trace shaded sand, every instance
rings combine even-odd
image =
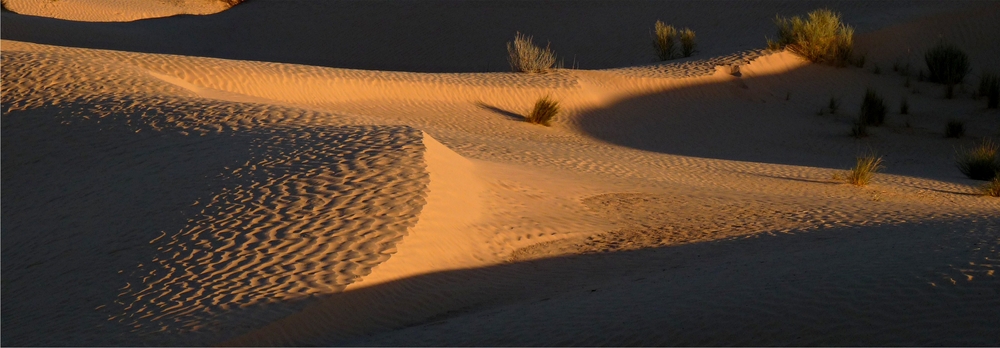
[[[226,0],[161,0],[141,1],[119,0],[4,0],[4,5],[7,10],[26,15],[61,19],[73,21],[94,22],[124,22],[150,18],[166,17],[185,14],[198,15],[206,15],[221,12],[232,7]]]
[[[106,47],[94,43],[138,27],[137,37],[185,21],[214,19],[221,23],[285,3],[261,0],[209,17],[172,18],[121,24],[71,23],[4,13],[2,51],[2,294],[3,344],[8,345],[884,345],[998,345],[1000,200],[974,195],[975,185],[954,167],[954,150],[981,137],[1000,138],[1000,116],[968,93],[979,79],[976,70],[956,99],[942,99],[942,86],[907,79],[890,68],[895,59],[913,58],[918,36],[936,32],[963,45],[978,68],[996,61],[992,17],[1000,7],[981,3],[832,3],[862,28],[857,44],[882,70],[817,66],[787,52],[767,53],[742,36],[768,32],[770,16],[820,4],[763,3],[758,24],[689,60],[639,67],[625,52],[605,70],[560,70],[550,74],[386,72],[260,62],[254,52],[275,52],[299,59],[325,50],[267,50],[280,41],[264,34],[255,50],[219,47],[219,55],[240,60],[62,47],[7,40],[49,35],[67,46]],[[911,115],[892,114],[867,140],[847,136],[866,87],[879,88],[893,110],[904,95],[911,105]],[[887,170],[864,189],[832,181],[832,174],[853,164],[853,156],[869,147],[885,155]],[[560,101],[565,111],[548,127],[526,124],[522,115],[543,94]],[[462,65],[433,65],[437,54],[420,51],[410,63],[384,57],[370,61],[385,66],[419,65],[422,70],[463,70]],[[967,138],[944,139],[944,124],[953,117],[967,122]],[[718,27],[742,24],[744,4],[698,18],[739,18]],[[816,114],[832,96],[843,101],[840,112]],[[177,49],[179,41],[152,42],[171,53],[201,54]],[[361,59],[379,52],[340,47]],[[371,12],[389,5],[350,3]],[[363,32],[357,29],[335,38],[347,40]],[[600,6],[587,2],[580,17]],[[120,40],[121,49],[139,41]]]

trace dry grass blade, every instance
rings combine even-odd
[[[542,48],[534,45],[531,36],[526,36],[518,32],[513,42],[508,42],[507,47],[509,55],[508,60],[513,71],[518,72],[543,73],[552,69],[556,62],[556,56],[549,46]]]
[[[560,111],[559,103],[546,96],[541,98],[536,102],[532,111],[526,118],[527,123],[539,124],[549,126],[551,119],[555,117]]]
[[[1000,170],[1000,161],[997,157],[999,146],[990,139],[984,139],[976,146],[968,150],[961,150],[958,156],[957,164],[961,172],[971,179],[978,180],[990,180],[995,178]]]

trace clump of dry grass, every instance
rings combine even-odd
[[[842,174],[838,173],[834,174],[834,179],[846,181],[848,183],[858,186],[864,186],[868,185],[875,174],[883,168],[882,163],[882,157],[872,153],[870,153],[856,157],[856,164],[854,167]]]
[[[681,53],[685,57],[690,57],[695,52],[696,42],[696,36],[694,31],[688,28],[685,28],[680,31],[679,38],[682,45]]]
[[[548,126],[552,118],[554,118],[560,111],[560,109],[558,101],[553,100],[546,96],[539,99],[535,104],[530,114],[526,117],[526,121],[533,124],[538,124]]]
[[[838,100],[833,97],[831,97],[828,103],[828,110],[829,108],[831,114],[836,114],[839,108],[840,104]]]
[[[853,41],[854,29],[841,22],[840,14],[827,9],[819,9],[809,13],[805,19],[797,16],[789,18],[777,16],[774,23],[778,26],[778,37],[776,41],[768,40],[768,46],[772,49],[786,48],[790,51],[814,62],[831,64],[838,66],[846,66],[851,59],[853,48]]]
[[[654,26],[654,32],[653,43],[656,54],[660,61],[664,61],[672,59],[674,55],[675,36],[677,35],[677,31],[673,26],[668,25],[661,21],[657,21]]]
[[[1000,170],[1000,159],[998,159],[997,154],[1000,147],[990,139],[984,139],[977,145],[969,150],[961,149],[958,157],[957,164],[961,172],[971,179],[978,180],[991,180],[995,178]]]
[[[543,73],[551,70],[556,63],[556,54],[551,50],[548,44],[544,49],[534,44],[531,36],[526,36],[518,32],[513,42],[508,42],[507,47],[509,55],[508,60],[513,71],[518,72]]]
[[[866,125],[879,126],[884,123],[887,110],[884,100],[875,90],[869,88],[867,90],[861,106],[859,121]]]
[[[961,121],[955,120],[949,120],[946,126],[945,134],[947,138],[961,138],[965,133],[965,123]]]
[[[987,97],[987,108],[996,109],[1000,104],[1000,75],[992,72],[984,72],[980,78],[978,93],[979,97]]]
[[[980,187],[979,190],[983,195],[994,197],[1000,197],[1000,175],[997,175],[988,183]]]
[[[960,49],[953,45],[940,43],[925,53],[925,62],[927,65],[929,74],[928,78],[930,82],[952,85],[962,83],[965,77],[970,70],[969,56]]]

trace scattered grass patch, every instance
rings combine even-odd
[[[854,29],[841,22],[840,14],[827,9],[819,9],[809,13],[806,18],[797,16],[789,18],[777,16],[774,21],[778,28],[778,36],[776,41],[768,40],[768,47],[774,49],[785,48],[813,62],[844,66],[849,63],[853,50],[853,41]]]
[[[961,172],[971,179],[978,180],[991,180],[995,178],[1000,170],[1000,159],[997,159],[998,145],[989,139],[985,139],[969,150],[961,149],[958,157],[957,164]]]
[[[961,121],[955,120],[949,120],[947,124],[946,123],[945,136],[948,138],[960,138],[964,136],[965,132],[965,123]]]
[[[538,124],[546,126],[549,126],[551,119],[555,117],[560,111],[560,107],[558,101],[553,100],[546,96],[537,100],[530,114],[526,117],[526,121],[533,124]]]
[[[887,110],[884,100],[875,90],[869,88],[867,90],[861,106],[861,110],[859,118],[860,122],[866,125],[879,126],[884,123]]]
[[[668,25],[661,21],[657,21],[654,26],[654,32],[653,43],[656,54],[660,61],[664,61],[672,59],[674,55],[675,45],[675,36],[677,35],[677,31],[673,26]]]
[[[867,129],[867,125],[859,120],[859,121],[854,123],[851,130],[851,136],[858,138],[864,138],[870,136]]]
[[[518,32],[513,42],[507,42],[508,55],[508,61],[513,71],[518,72],[543,73],[552,69],[556,62],[556,56],[548,44],[544,49],[534,44],[531,36],[525,36]]]
[[[996,109],[1000,103],[1000,75],[992,72],[984,72],[980,78],[978,93],[979,97],[987,97],[987,108]]]

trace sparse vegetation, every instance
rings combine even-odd
[[[797,16],[790,18],[776,17],[775,22],[778,28],[778,34],[777,41],[768,40],[768,46],[772,49],[786,48],[790,51],[804,57],[813,62],[844,66],[849,63],[853,50],[853,41],[854,29],[841,22],[840,14],[827,9],[820,9],[809,13],[805,19]]]
[[[899,113],[903,115],[908,115],[909,113],[909,106],[907,98],[904,96],[901,101],[900,104]]]
[[[988,183],[984,185],[979,188],[980,193],[987,196],[996,197],[1000,197],[1000,175],[997,175]]]
[[[654,26],[654,42],[653,42],[656,53],[660,61],[664,61],[672,59],[674,55],[675,36],[677,35],[677,31],[673,26],[668,25],[661,21],[657,21]]]
[[[960,138],[964,136],[965,132],[965,123],[957,120],[951,120],[946,124],[945,136],[948,138]]]
[[[978,93],[979,97],[987,97],[987,108],[996,109],[1000,103],[1000,75],[992,72],[984,72],[980,78]]]
[[[887,110],[887,108],[882,97],[875,91],[869,88],[866,92],[864,99],[861,106],[861,111],[858,121],[866,125],[879,126],[884,123]]]
[[[865,186],[869,184],[871,180],[877,172],[883,169],[882,162],[882,157],[872,153],[867,154],[856,157],[856,163],[854,167],[842,174],[838,173],[834,174],[834,179],[843,180],[853,185],[860,186]]]
[[[552,69],[556,62],[556,55],[547,44],[544,49],[534,45],[531,36],[525,36],[518,32],[513,42],[508,42],[507,47],[509,55],[508,60],[513,71],[518,72],[543,73]]]
[[[836,114],[838,109],[839,109],[840,104],[838,100],[837,100],[833,97],[831,97],[828,103],[828,109],[830,110],[831,114]]]
[[[930,82],[939,83],[947,85],[946,93],[946,97],[950,99],[954,94],[954,85],[962,83],[965,77],[970,70],[970,65],[968,56],[960,49],[953,45],[941,43],[925,52],[925,61],[927,65],[929,74],[928,78]]]
[[[881,74],[881,70],[878,64],[876,63],[873,68],[872,72],[877,75]]]
[[[996,143],[988,139],[984,139],[977,145],[971,149],[967,150],[961,150],[958,156],[957,164],[961,172],[971,179],[978,180],[990,180],[995,178],[1000,170],[1000,159],[997,158],[998,147]]]
[[[856,138],[864,138],[870,136],[867,129],[867,125],[863,122],[859,120],[859,121],[855,122],[853,126],[852,125],[851,135]]]
[[[545,96],[536,101],[533,109],[530,114],[526,117],[526,121],[530,123],[549,126],[551,119],[555,117],[560,111],[559,103],[551,99],[547,96]]]
[[[695,52],[696,42],[696,36],[694,31],[688,28],[684,28],[684,29],[680,31],[679,38],[682,46],[681,52],[684,57],[690,57]]]

